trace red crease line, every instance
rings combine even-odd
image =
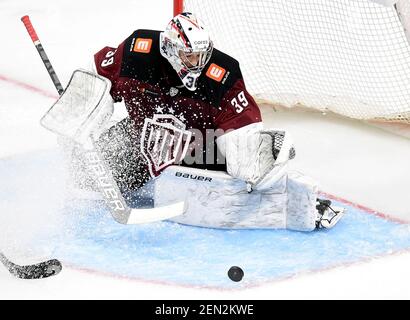
[[[49,98],[57,99],[58,97],[58,95],[50,93],[50,92],[44,90],[28,84],[13,79],[0,74],[0,80],[10,83],[18,87],[37,93]]]

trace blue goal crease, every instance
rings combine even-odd
[[[94,210],[78,204],[67,208],[73,217],[70,222],[72,233],[61,239],[55,251],[62,259],[84,267],[127,277],[185,285],[212,287],[230,287],[262,284],[267,281],[289,277],[314,270],[327,269],[332,266],[357,262],[410,248],[410,226],[389,221],[353,208],[348,208],[349,212],[334,229],[307,233],[282,230],[223,230],[192,227],[170,222],[160,222],[144,225],[124,226],[113,221],[108,211],[101,206]],[[231,266],[239,266],[245,271],[245,276],[241,284],[233,283],[227,276],[227,272]]]
[[[410,225],[387,220],[354,207],[332,200],[336,205],[347,207],[347,213],[333,229],[310,232],[299,232],[284,230],[224,230],[193,227],[165,221],[141,225],[122,225],[114,221],[103,203],[87,201],[66,202],[59,213],[64,219],[61,232],[54,232],[47,236],[37,236],[35,242],[40,251],[53,244],[53,255],[62,260],[79,267],[123,277],[187,286],[225,288],[238,288],[262,284],[266,282],[295,276],[299,274],[362,261],[404,250],[410,249]],[[7,202],[18,202],[17,192],[21,192],[21,176],[29,174],[31,179],[42,176],[56,163],[55,150],[31,154],[31,158],[9,160],[0,162],[0,178],[13,178],[12,182],[0,188],[0,193],[6,194]],[[240,266],[245,274],[242,282],[232,282],[226,274],[231,266]],[[0,206],[4,202],[0,198]]]

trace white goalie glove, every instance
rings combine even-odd
[[[227,171],[232,177],[243,180],[247,183],[248,192],[254,190],[263,190],[268,188],[272,185],[272,181],[275,181],[285,174],[288,160],[294,158],[295,152],[292,140],[289,134],[283,130],[263,129],[262,123],[255,123],[225,134],[217,139],[218,147],[222,153],[226,156]]]

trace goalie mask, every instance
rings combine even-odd
[[[191,13],[184,12],[178,15],[173,18],[168,25],[165,31],[160,34],[160,41],[161,53],[170,63],[177,73],[185,87],[191,91],[196,90],[199,76],[212,55],[213,45],[208,33],[204,28],[203,24]]]

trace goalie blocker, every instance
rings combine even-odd
[[[113,101],[109,93],[111,85],[109,81],[105,78],[84,70],[75,70],[66,88],[60,97],[42,118],[40,122],[47,129],[81,146],[82,152],[85,159],[85,169],[95,182],[111,214],[116,221],[123,224],[137,224],[163,220],[182,214],[184,210],[184,202],[170,203],[160,207],[153,206],[135,209],[129,207],[112,175],[111,171],[106,164],[100,153],[95,141],[112,115],[113,111]]]

